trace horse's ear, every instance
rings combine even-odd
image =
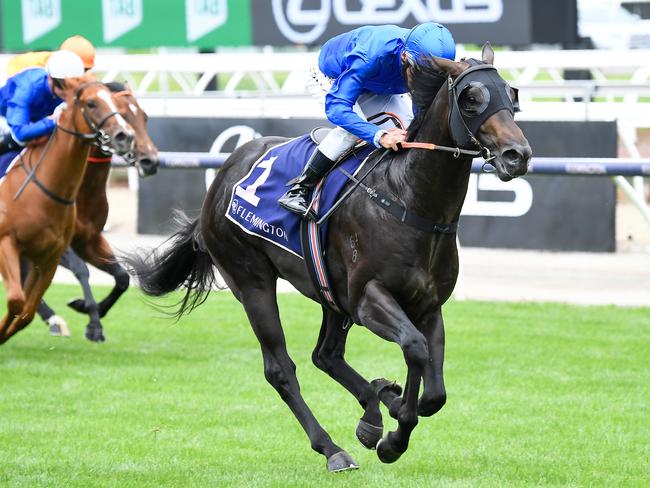
[[[73,96],[76,90],[79,85],[79,78],[67,78],[63,80],[62,79],[63,87],[66,98]]]
[[[482,52],[482,61],[488,64],[494,64],[494,52],[489,42],[487,42],[483,45]]]
[[[458,76],[465,68],[462,63],[451,60],[444,58],[433,56],[429,58],[432,65],[440,71],[444,72],[453,77]]]
[[[93,80],[95,78],[91,78],[90,74],[86,74],[80,77],[72,77],[64,79],[64,84],[65,88],[64,90],[66,101],[70,102],[76,96],[78,88],[83,84]]]

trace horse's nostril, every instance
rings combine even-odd
[[[513,149],[509,149],[502,154],[502,159],[503,157],[504,161],[510,164],[517,164],[523,160],[524,159],[522,155],[517,150]]]
[[[129,136],[125,131],[120,131],[115,134],[114,139],[117,143],[122,144],[128,141],[129,140]]]
[[[147,175],[151,175],[156,173],[159,163],[157,158],[149,158],[145,157],[140,159],[138,161],[141,168],[143,172]]]

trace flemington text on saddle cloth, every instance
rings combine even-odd
[[[280,207],[277,201],[287,190],[287,182],[301,173],[306,163],[317,147],[308,134],[271,148],[254,163],[247,175],[234,185],[226,217],[248,234],[258,236],[299,257],[303,257],[300,242],[300,227],[301,217]],[[322,189],[319,215],[323,215],[330,209],[345,185],[349,180],[342,172],[335,169],[330,172]],[[349,174],[354,174],[375,147],[369,146],[363,148],[340,164]],[[324,246],[326,244],[327,221],[321,227],[321,239]]]

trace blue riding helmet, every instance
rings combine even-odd
[[[440,24],[433,22],[427,22],[415,26],[410,31],[405,40],[405,51],[407,59],[410,63],[414,63],[424,56],[429,56],[434,55],[448,59],[454,60],[456,47],[454,40],[449,30]]]

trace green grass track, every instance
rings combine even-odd
[[[650,309],[532,304],[452,302],[445,307],[447,346],[445,367],[448,403],[438,415],[420,420],[406,454],[394,465],[382,465],[373,451],[365,450],[353,434],[362,410],[350,394],[311,364],[310,357],[320,326],[319,307],[298,295],[279,296],[284,327],[306,401],[332,437],[356,459],[362,469],[337,475],[326,473],[325,459],[310,449],[308,439],[289,410],[264,378],[259,347],[239,304],[227,293],[214,293],[204,305],[176,324],[148,306],[138,291],[129,291],[104,321],[107,343],[91,344],[83,338],[85,321],[62,304],[79,294],[77,286],[53,286],[46,298],[71,321],[72,339],[51,338],[39,318],[0,349],[0,487],[239,487],[365,487],[650,486]],[[349,337],[347,359],[368,379],[380,376],[404,381],[405,367],[400,349],[355,326]],[[392,429],[396,423],[385,414],[385,424]],[[108,290],[98,287],[97,296]]]

